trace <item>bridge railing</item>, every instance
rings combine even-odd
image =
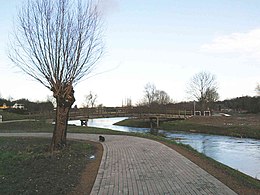
[[[89,118],[98,118],[105,117],[103,118],[110,117],[143,117],[147,115],[156,115],[164,117],[187,117],[193,115],[193,111],[185,110],[165,110],[150,112],[152,111],[133,108],[134,109],[121,107],[115,108],[108,108],[110,109],[103,107],[105,108],[88,108],[72,110],[70,113],[70,119]]]

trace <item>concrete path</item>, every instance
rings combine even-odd
[[[106,140],[103,144],[104,150],[102,160],[96,180],[92,190],[91,195],[103,195],[108,194],[115,195],[119,194],[148,195],[160,195],[169,194],[173,195],[178,194],[190,194],[194,195],[205,194],[222,194],[237,194],[230,189],[218,180],[190,161],[175,151],[160,143],[150,140],[131,136],[105,135]],[[96,141],[98,140],[98,135],[78,134],[68,134],[68,138]],[[40,134],[11,134],[15,136],[37,136],[48,137],[52,135],[44,132]],[[8,134],[0,134],[0,136],[5,136]]]

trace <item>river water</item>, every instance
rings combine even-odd
[[[260,140],[250,139],[211,135],[179,132],[166,132],[161,130],[160,133],[165,134],[167,138],[176,139],[180,142],[189,145],[198,151],[220,162],[255,178],[260,179]],[[88,124],[89,127],[97,127],[126,132],[138,132],[143,133],[151,131],[147,128],[139,128],[119,126],[113,125],[115,123],[125,119],[127,119],[123,117],[119,117],[115,118],[111,118],[89,119]],[[80,121],[69,121],[70,124],[80,125]]]

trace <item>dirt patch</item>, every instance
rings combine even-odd
[[[85,194],[90,194],[91,191],[95,181],[98,171],[101,161],[103,153],[103,147],[100,143],[88,141],[87,142],[94,146],[95,150],[95,159],[93,160],[89,160],[82,174],[80,182],[76,187],[70,194],[72,195]]]

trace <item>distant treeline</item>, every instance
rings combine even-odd
[[[218,101],[211,104],[209,109],[212,111],[225,112],[235,112],[254,113],[260,113],[260,97],[258,96],[254,97],[246,96],[242,96],[244,97],[239,97],[227,100],[222,101]],[[182,103],[177,103],[173,105],[172,104],[172,108],[183,110],[192,110],[194,106],[194,102],[180,102]],[[200,106],[199,103],[196,102],[196,110],[200,110]]]
[[[224,112],[255,113],[260,113],[260,97],[256,97],[244,96],[245,97],[240,97],[227,100],[214,102],[209,104],[207,109],[214,112]],[[200,102],[196,102],[191,101],[187,102],[183,102],[166,104],[166,105],[153,104],[148,107],[149,106],[141,106],[135,107],[134,112],[138,111],[140,112],[149,113],[147,112],[156,113],[173,113],[175,114],[181,111],[187,111],[190,113],[192,113],[194,109],[194,105],[197,111],[206,111],[201,109]]]
[[[42,102],[32,102],[27,99],[21,99],[13,101],[1,98],[0,99],[0,106],[3,106],[4,104],[9,108],[5,109],[12,112],[25,113],[43,113],[53,111],[54,107],[52,103],[50,101]],[[15,109],[12,108],[15,103],[19,104],[23,104],[24,105],[24,109],[23,110]]]
[[[98,112],[111,111],[118,112],[118,111],[130,113],[172,113],[177,114],[181,111],[186,111],[192,113],[194,108],[194,101],[188,102],[172,103],[164,105],[157,104],[153,104],[149,106],[143,106],[145,105],[134,107],[126,107],[122,108],[118,107],[114,107],[108,108],[104,107],[96,108],[91,108]],[[256,97],[244,96],[245,97],[240,97],[222,101],[218,101],[211,104],[209,109],[212,111],[225,112],[233,112],[256,113],[260,113],[260,97]],[[26,99],[21,99],[13,101],[1,98],[0,99],[0,107],[4,104],[9,107],[8,111],[14,112],[29,113],[42,113],[53,112],[54,108],[53,104],[49,101],[43,102],[32,102]],[[16,103],[23,104],[25,109],[24,110],[12,109],[12,106]],[[200,110],[200,106],[198,102],[195,102],[196,110]],[[76,107],[71,111],[80,111]]]
[[[225,109],[230,109],[233,111],[242,112],[255,113],[259,113],[260,111],[260,98],[259,96],[255,97],[245,96],[244,97],[240,97],[228,100],[221,101],[214,103],[215,108],[218,107],[222,110]]]

